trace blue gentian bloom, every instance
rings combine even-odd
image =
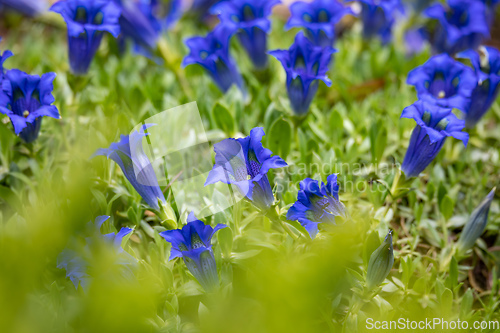
[[[234,139],[230,138],[222,141],[214,145],[215,155],[215,165],[208,175],[205,185],[221,182],[236,185],[241,193],[257,207],[263,211],[268,211],[274,202],[274,197],[270,183],[267,174],[270,169],[287,166],[286,162],[278,156],[271,156],[272,152],[268,149],[264,148],[261,142],[262,138],[265,134],[263,128],[258,127],[251,130],[250,135],[244,138]]]
[[[483,59],[481,59],[480,54],[472,50],[466,50],[459,55],[470,59],[475,71],[477,78],[477,84],[472,93],[470,106],[465,112],[466,127],[471,128],[475,126],[480,119],[490,108],[498,96],[500,89],[500,52],[496,49],[492,47],[479,48]]]
[[[121,135],[120,141],[116,143],[112,143],[108,149],[99,148],[93,156],[105,156],[111,159],[119,165],[126,178],[149,206],[156,210],[160,209],[159,202],[166,203],[164,196],[159,186],[157,178],[153,167],[147,156],[144,152],[142,146],[142,139],[149,134],[143,132],[149,126],[145,126],[139,131],[134,131],[129,135]]]
[[[311,238],[314,239],[318,232],[318,224],[325,223],[335,224],[335,216],[345,217],[345,207],[340,201],[338,196],[339,188],[337,181],[337,174],[333,174],[327,177],[327,182],[320,185],[318,181],[313,179],[307,178],[300,182],[300,188],[297,200],[287,212],[287,220],[297,220],[308,232]]]
[[[121,15],[119,20],[122,36],[133,40],[135,44],[135,50],[141,53],[149,56],[156,46],[157,41],[162,31],[170,26],[179,18],[181,6],[181,0],[172,0],[169,8],[163,8],[162,4],[158,3],[158,0],[115,0],[121,9]],[[168,13],[165,15],[161,13],[166,12]]]
[[[500,3],[500,0],[482,0],[486,7],[486,16],[488,23],[490,26],[493,25],[497,8],[497,7]]]
[[[17,69],[7,71],[1,83],[0,92],[0,113],[7,115],[10,119],[13,125],[15,133],[21,137],[25,142],[30,143],[34,141],[38,136],[40,129],[43,116],[59,119],[60,115],[58,109],[53,105],[54,99],[52,94],[53,88],[53,81],[56,76],[56,73],[46,73],[41,76],[35,75],[29,75]]]
[[[291,15],[285,27],[287,29],[294,27],[304,27],[306,30],[306,34],[317,46],[328,47],[332,47],[336,37],[336,24],[347,14],[354,14],[351,8],[346,6],[337,0],[315,0],[311,2],[303,2],[301,1],[293,3],[290,7]]]
[[[120,32],[120,27],[118,21],[121,12],[119,7],[114,1],[104,0],[61,0],[53,5],[49,10],[61,14],[67,25],[68,33],[69,59],[72,72],[79,75],[87,73],[90,64],[101,42],[103,36],[106,31],[117,37]]]
[[[40,14],[48,8],[49,4],[47,0],[0,0],[0,13],[4,5],[8,9],[12,9],[28,16],[35,16]]]
[[[412,28],[405,31],[404,38],[407,54],[411,55],[418,54],[424,49],[425,43],[428,38],[427,32],[425,28],[419,27],[421,28]]]
[[[462,141],[466,147],[470,135],[462,131],[465,125],[464,121],[459,119],[453,114],[451,109],[443,108],[425,101],[419,100],[412,105],[405,108],[400,118],[411,118],[415,120],[417,124],[416,128],[413,130],[408,148],[402,166],[403,171],[408,178],[413,177],[417,177],[432,161],[437,155],[445,142],[446,138],[450,136]]]
[[[183,60],[183,66],[187,66],[193,64],[201,65],[207,72],[222,92],[226,92],[234,84],[244,91],[243,80],[235,62],[229,53],[229,41],[233,33],[231,29],[223,25],[218,25],[215,29],[204,37],[193,37],[186,40],[186,44],[191,51]]]
[[[172,245],[169,260],[182,257],[186,265],[189,270],[206,291],[212,291],[218,288],[219,284],[219,279],[215,260],[211,243],[211,239],[217,231],[228,226],[219,223],[214,229],[210,225],[206,225],[201,221],[196,219],[194,213],[190,213],[187,219],[187,224],[181,229],[169,230],[159,233],[163,238]]]
[[[363,36],[368,39],[378,36],[384,44],[388,43],[391,39],[392,33],[392,28],[394,24],[396,15],[398,11],[402,13],[404,12],[402,4],[400,0],[360,0],[361,6],[361,10],[360,17],[363,23]]]
[[[478,82],[472,69],[457,61],[446,54],[441,54],[430,58],[426,63],[410,71],[407,78],[407,83],[415,86],[417,93],[419,99],[425,100],[445,108],[456,108],[462,111],[467,110],[469,105],[472,92]]]
[[[5,61],[7,59],[12,56],[13,56],[13,54],[10,50],[6,50],[1,54],[0,55],[0,90],[1,88],[1,83],[5,74],[3,66],[3,64]],[[0,41],[2,40],[0,36]]]
[[[200,16],[204,16],[208,13],[210,8],[221,1],[222,0],[194,0],[191,6],[191,10],[195,12]]]
[[[304,116],[307,112],[318,88],[319,80],[323,81],[327,86],[331,86],[331,80],[327,77],[327,73],[332,54],[337,51],[329,47],[320,47],[316,46],[304,36],[303,32],[299,32],[296,37],[294,43],[289,50],[277,50],[271,51],[268,53],[280,61],[286,72],[287,76],[287,89],[292,108],[295,113],[300,116]]]
[[[80,284],[84,291],[88,290],[92,278],[89,273],[89,269],[91,265],[92,255],[91,245],[94,239],[90,237],[86,239],[86,244],[83,251],[75,251],[74,249],[68,248],[62,251],[57,260],[57,268],[66,269],[66,275],[72,282],[77,289]],[[116,263],[124,266],[124,269],[135,261],[128,253],[124,252],[121,246],[122,239],[132,231],[132,229],[124,227],[118,233],[100,234],[100,228],[104,222],[110,218],[109,216],[98,216],[93,224],[91,221],[88,226],[94,237],[97,233],[97,239],[101,240],[110,245],[117,255],[123,257]],[[123,273],[130,273],[127,269]]]
[[[267,34],[271,29],[271,23],[269,19],[273,7],[281,1],[277,0],[233,0],[231,1],[224,1],[216,5],[212,8],[211,12],[218,14],[222,24],[229,28],[232,31],[236,32],[239,40],[247,52],[253,63],[258,68],[265,68],[267,65]]]
[[[448,0],[446,7],[441,4],[436,4],[431,6],[424,11],[425,15],[438,21],[432,42],[435,52],[453,54],[470,48],[475,49],[480,45],[483,40],[489,38],[490,34],[486,14],[486,7],[483,2],[476,0]]]

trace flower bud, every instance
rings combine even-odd
[[[367,273],[367,278],[366,280],[368,289],[372,289],[376,286],[382,283],[389,273],[394,264],[394,260],[392,238],[392,231],[391,229],[385,238],[383,243],[371,254],[368,266]]]
[[[481,236],[486,226],[490,206],[494,196],[496,188],[494,188],[479,205],[472,213],[461,234],[459,240],[457,244],[458,248],[458,252],[462,254],[466,252],[468,249],[472,248],[477,239]]]

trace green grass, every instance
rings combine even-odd
[[[414,121],[399,118],[402,109],[417,100],[414,89],[405,84],[407,72],[431,56],[428,50],[413,58],[406,55],[398,32],[393,46],[362,42],[357,26],[336,43],[337,53],[329,75],[334,84],[330,89],[322,83],[306,121],[296,122],[290,115],[281,65],[271,57],[269,71],[255,74],[242,48],[235,42],[232,49],[248,86],[250,100],[244,103],[233,90],[224,97],[200,68],[180,69],[184,38],[207,31],[185,19],[162,39],[169,60],[163,66],[129,52],[121,55],[111,37],[104,40],[87,76],[80,78],[70,75],[66,52],[66,30],[53,15],[34,21],[11,18],[3,23],[1,50],[10,49],[15,55],[4,64],[34,74],[57,72],[54,94],[62,119],[44,119],[39,139],[32,145],[23,144],[12,132],[10,123],[0,124],[0,330],[6,332],[314,332],[364,331],[366,317],[382,320],[441,318],[448,320],[499,320],[500,210],[497,199],[492,203],[487,230],[465,258],[453,258],[452,247],[472,210],[500,180],[500,104],[498,100],[477,127],[470,131],[470,145],[466,148],[457,140],[449,139],[424,175],[389,194],[408,143]],[[341,189],[340,196],[351,217],[313,241],[302,236],[296,241],[245,201],[206,220],[206,224],[225,223],[231,227],[218,235],[214,248],[223,290],[216,294],[205,294],[181,261],[168,261],[169,246],[157,233],[165,229],[159,218],[146,212],[146,207],[114,163],[103,158],[88,159],[97,148],[106,147],[142,121],[162,111],[195,100],[212,143],[237,135],[248,135],[252,127],[263,126],[267,134],[263,144],[281,153],[291,167],[274,173],[274,180],[296,185],[306,176],[325,180],[330,173],[339,172],[340,183],[353,184]],[[57,256],[90,219],[106,214],[112,217],[103,227],[103,233],[118,230],[125,225],[135,230],[123,248],[138,260],[134,280],[124,279],[112,268],[110,254],[100,253],[92,264],[94,280],[88,293],[75,289],[63,270],[56,268]],[[377,248],[389,228],[394,230],[395,266],[376,295],[363,292],[364,278],[370,254]],[[288,48],[297,30],[283,32],[283,22],[275,18],[269,49]],[[282,214],[296,200],[296,187],[277,193]],[[224,119],[217,118],[221,107],[227,109]],[[387,163],[391,168],[362,168]],[[186,212],[180,211],[179,225],[184,224]]]

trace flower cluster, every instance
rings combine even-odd
[[[5,72],[3,66],[4,61],[13,54],[9,51],[5,51],[0,57],[0,113],[8,116],[13,126],[15,134],[19,136],[27,143],[31,143],[38,137],[40,130],[43,116],[59,119],[60,115],[58,109],[52,104],[55,100],[52,94],[53,88],[53,81],[56,77],[56,73],[46,73],[41,76],[35,75],[30,75],[17,69],[12,69]]]
[[[285,27],[287,29],[294,27],[304,27],[306,30],[306,35],[315,45],[325,47],[332,47],[336,39],[337,25],[344,16],[349,14],[355,15],[351,8],[346,6],[337,0],[316,0],[311,2],[303,2],[301,1],[293,3],[290,7],[291,15]]]
[[[163,238],[172,245],[169,260],[182,257],[186,265],[189,270],[206,291],[215,291],[219,286],[219,279],[215,260],[211,243],[211,239],[218,230],[228,227],[223,224],[218,224],[214,229],[210,225],[206,225],[201,221],[197,219],[191,211],[187,219],[187,223],[182,229],[170,230],[159,233]]]
[[[239,139],[226,139],[214,145],[215,155],[215,165],[208,175],[205,185],[209,185],[218,182],[222,182],[228,184],[234,184],[243,195],[257,207],[263,211],[269,210],[274,203],[274,197],[270,183],[267,174],[270,169],[285,167],[287,164],[283,159],[278,156],[271,156],[272,152],[268,149],[264,148],[261,142],[262,138],[265,134],[263,129],[259,127],[251,130],[250,136]]]
[[[335,217],[339,216],[345,218],[345,208],[338,198],[339,187],[336,173],[327,177],[327,182],[320,185],[318,181],[308,178],[300,182],[300,188],[297,200],[288,211],[287,216],[287,220],[297,220],[307,230],[311,238],[314,239],[319,231],[318,226],[321,223],[326,223],[335,224]]]
[[[396,16],[398,12],[404,12],[402,4],[400,0],[385,0],[381,1],[373,0],[360,0],[361,6],[361,10],[360,17],[363,23],[363,36],[368,39],[378,36],[384,45],[391,40],[392,32],[392,28],[395,22]]]
[[[425,15],[437,21],[437,26],[434,32],[432,46],[437,53],[444,53],[453,54],[470,48],[475,49],[480,45],[482,41],[489,37],[489,28],[487,20],[487,8],[483,2],[479,0],[448,0],[446,8],[443,4],[432,5],[424,11]]]
[[[131,255],[124,251],[121,246],[123,238],[134,230],[123,226],[118,233],[110,233],[102,235],[100,229],[104,222],[108,220],[111,216],[98,216],[93,223],[89,221],[87,228],[90,235],[86,239],[84,249],[79,251],[74,249],[72,245],[61,252],[57,260],[57,268],[65,269],[66,275],[71,281],[76,289],[80,285],[84,291],[88,291],[92,278],[90,270],[92,262],[95,258],[95,245],[104,245],[108,253],[114,254],[118,259],[116,263],[121,271],[120,275],[125,277],[132,275],[131,268],[134,264],[136,260]]]
[[[286,80],[288,95],[293,111],[299,116],[303,116],[307,114],[311,103],[318,89],[319,80],[330,86],[331,82],[327,75],[328,68],[332,55],[336,50],[332,48],[315,46],[302,32],[299,32],[289,50],[275,50],[268,53],[280,61],[286,72]]]
[[[116,143],[112,143],[109,148],[100,148],[93,156],[105,156],[111,159],[119,165],[126,178],[149,206],[157,211],[161,209],[160,205],[166,202],[164,196],[159,186],[157,178],[153,167],[147,156],[144,152],[142,146],[142,139],[149,134],[144,131],[150,126],[144,126],[138,131],[134,131],[129,135],[121,135],[120,141]]]

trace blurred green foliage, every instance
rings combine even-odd
[[[410,181],[400,180],[396,165],[402,161],[414,122],[398,119],[403,108],[417,99],[414,90],[405,84],[407,72],[430,57],[428,50],[417,56],[407,57],[398,30],[394,45],[383,47],[377,42],[362,42],[357,24],[340,39],[329,76],[333,82],[331,89],[322,84],[307,118],[302,123],[290,116],[282,66],[271,58],[268,71],[256,73],[237,42],[232,48],[247,84],[251,100],[245,103],[232,91],[223,96],[199,67],[179,68],[184,53],[183,38],[208,31],[186,19],[163,37],[160,48],[168,62],[159,64],[129,52],[120,55],[115,41],[105,39],[86,77],[73,77],[68,70],[65,26],[52,14],[34,20],[11,18],[1,24],[2,50],[11,49],[15,55],[4,65],[31,73],[57,72],[54,95],[63,120],[44,119],[40,138],[32,145],[23,144],[12,132],[10,124],[0,125],[0,331],[5,332],[285,332],[365,331],[365,318],[380,320],[443,318],[451,320],[500,320],[499,270],[500,258],[500,210],[497,199],[492,205],[486,231],[466,257],[453,257],[453,245],[470,212],[500,180],[500,103],[496,103],[471,134],[469,147],[450,139],[422,177]],[[245,202],[207,219],[206,223],[226,223],[231,227],[220,231],[214,248],[222,286],[220,293],[206,294],[180,261],[168,261],[169,245],[157,234],[165,229],[147,208],[113,162],[89,158],[97,148],[105,147],[143,120],[158,112],[196,100],[211,141],[215,142],[229,136],[247,135],[254,126],[265,126],[265,145],[286,159],[290,167],[274,174],[277,182],[294,185],[277,192],[282,214],[296,200],[298,183],[305,177],[323,178],[336,171],[342,179],[341,197],[351,217],[313,241],[301,235],[296,241]],[[98,215],[109,215],[113,218],[102,227],[103,234],[128,226],[135,230],[123,248],[138,260],[134,280],[123,280],[111,264],[114,259],[104,250],[92,264],[93,281],[88,292],[75,288],[62,269],[56,269],[58,253]],[[380,244],[389,228],[394,230],[395,265],[383,285],[370,293],[365,290],[365,274],[370,255]],[[296,31],[283,32],[284,21],[274,19],[269,49],[288,48]]]

